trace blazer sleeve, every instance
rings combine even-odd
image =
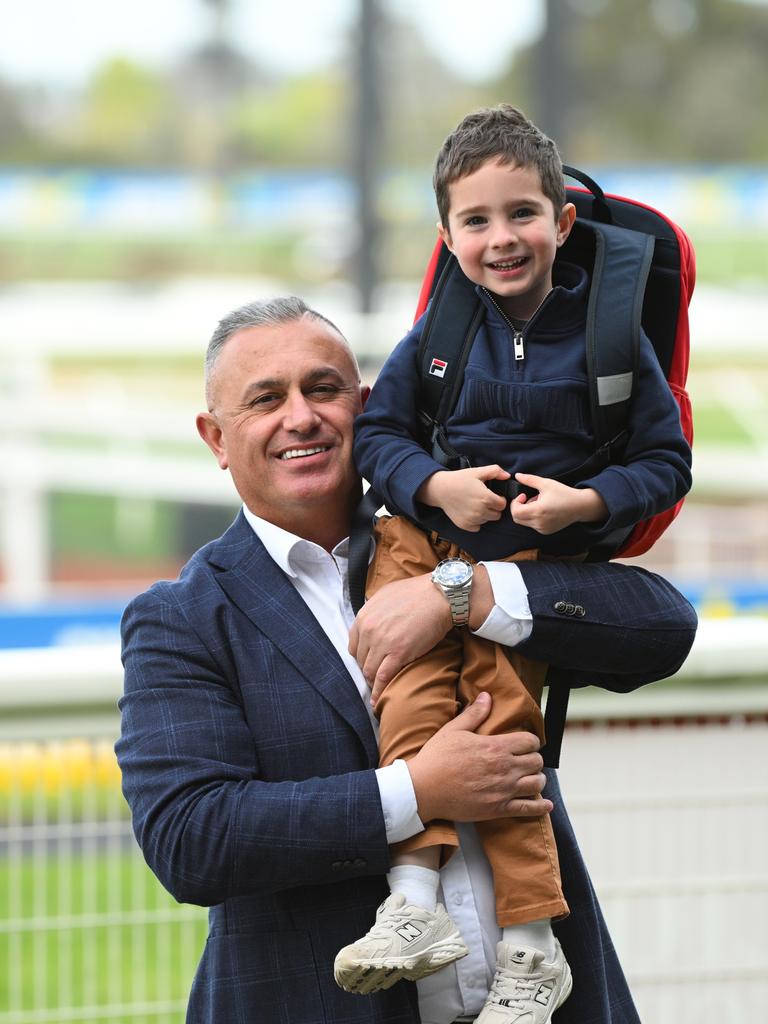
[[[159,584],[127,606],[122,625],[125,684],[121,700],[122,724],[116,751],[122,772],[123,792],[132,811],[135,835],[148,863],[163,885],[180,901],[213,906],[231,897],[300,886],[344,881],[348,877],[383,873],[389,868],[388,849],[378,787],[374,770],[356,770],[332,776],[266,781],[260,775],[260,758],[237,689],[229,684],[224,667],[226,642],[218,652],[203,642],[168,584]],[[294,741],[301,742],[298,726]]]

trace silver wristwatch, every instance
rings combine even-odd
[[[467,624],[469,616],[469,604],[474,572],[472,564],[462,558],[451,558],[439,562],[432,574],[432,581],[442,592],[448,601],[454,626]]]

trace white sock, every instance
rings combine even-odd
[[[551,925],[551,919],[547,918],[521,924],[503,927],[502,941],[511,945],[531,947],[545,953],[547,960],[551,960],[555,955],[555,940]]]
[[[436,908],[437,892],[439,884],[439,871],[410,864],[394,865],[387,874],[387,879],[391,893],[399,893],[405,896],[407,902],[433,912]]]

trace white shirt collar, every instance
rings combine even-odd
[[[293,578],[298,577],[298,567],[306,567],[309,563],[322,561],[328,557],[328,553],[320,545],[297,536],[256,515],[243,504],[243,514],[271,557],[284,572]],[[348,558],[348,537],[337,544],[331,553],[334,557]]]

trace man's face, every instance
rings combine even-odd
[[[237,332],[224,345],[214,366],[211,384],[212,410],[197,417],[198,429],[223,469],[229,469],[241,498],[253,513],[294,533],[313,539],[317,527],[339,515],[345,519],[360,489],[351,454],[353,420],[362,408],[367,389],[361,387],[353,358],[339,335],[328,325],[307,315],[298,320],[275,326],[250,327]]]
[[[534,168],[505,164],[492,160],[449,186],[450,206],[448,230],[438,224],[441,236],[469,279],[493,293],[508,314],[521,319],[529,319],[552,288],[552,267],[557,249],[568,236],[575,214],[572,204],[567,204],[556,220],[552,201],[543,194],[538,171]]]

